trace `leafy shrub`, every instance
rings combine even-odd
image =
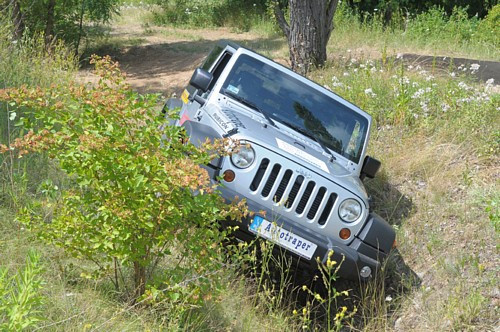
[[[18,331],[33,327],[42,319],[38,314],[40,313],[40,307],[43,303],[43,297],[39,294],[43,284],[41,276],[42,270],[40,263],[40,257],[36,252],[30,251],[26,260],[26,264],[22,270],[18,270],[14,276],[9,277],[7,268],[0,268],[0,330],[5,331]]]
[[[478,35],[480,39],[486,42],[493,44],[497,49],[500,48],[500,38],[497,37],[500,35],[500,4],[497,4],[489,11],[487,16],[480,23],[478,27]]]
[[[243,30],[248,30],[255,18],[265,15],[266,9],[266,1],[262,0],[251,1],[233,0],[216,0],[208,2],[201,0],[158,0],[158,4],[160,4],[164,12],[156,15],[156,22],[163,24],[186,25],[201,27],[216,26],[231,26]]]
[[[428,11],[418,15],[413,19],[409,21],[406,33],[409,37],[420,41],[424,43],[428,43],[430,39],[436,42],[443,39],[453,40],[458,43],[462,43],[470,41],[474,37],[479,21],[476,16],[469,19],[465,8],[461,8],[455,7],[449,17],[442,8],[434,7]]]
[[[143,295],[154,269],[164,256],[173,261],[189,260],[190,269],[182,269],[183,265],[177,264],[168,267],[168,275],[176,282],[191,274],[202,275],[208,270],[216,269],[221,253],[220,242],[226,233],[219,231],[217,221],[230,217],[237,219],[245,213],[244,202],[228,206],[215,191],[206,172],[198,165],[207,163],[225,148],[225,142],[207,143],[199,148],[184,142],[182,128],[164,125],[165,120],[156,109],[157,95],[142,96],[132,91],[115,63],[110,62],[109,58],[100,59],[96,57],[93,61],[101,78],[96,87],[75,86],[54,86],[49,89],[13,89],[0,91],[0,100],[18,105],[34,115],[42,126],[37,132],[31,131],[8,147],[0,145],[0,153],[14,150],[18,159],[33,151],[46,151],[52,160],[56,160],[72,182],[66,189],[45,184],[46,198],[23,209],[19,219],[44,240],[63,248],[75,257],[87,259],[95,263],[97,267],[90,276],[112,275],[112,280],[118,290],[122,265],[133,269],[134,293],[136,299]],[[173,112],[167,116],[175,117]]]

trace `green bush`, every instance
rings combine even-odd
[[[500,4],[498,4],[489,11],[487,16],[480,23],[478,27],[478,36],[482,41],[493,44],[498,50],[500,47]]]
[[[155,15],[157,23],[163,24],[184,25],[200,27],[221,26],[228,26],[235,27],[242,30],[248,30],[256,19],[265,15],[267,1],[263,0],[250,1],[236,0],[216,0],[207,2],[203,0],[158,0],[158,4],[163,8],[163,13]]]
[[[207,172],[198,165],[207,163],[226,148],[224,141],[212,144],[207,143],[198,148],[189,143],[184,145],[182,128],[164,125],[165,119],[157,112],[157,95],[142,96],[131,90],[117,66],[107,58],[96,62],[96,68],[101,79],[96,87],[76,86],[54,86],[48,89],[13,89],[0,91],[0,100],[24,107],[37,118],[41,128],[36,132],[31,131],[8,147],[0,145],[0,152],[14,151],[17,158],[22,158],[30,152],[46,151],[50,158],[59,164],[72,183],[64,188],[47,183],[42,187],[45,198],[24,208],[18,219],[23,222],[43,240],[63,248],[71,255],[94,262],[97,266],[88,276],[110,276],[116,288],[122,283],[122,266],[132,269],[134,298],[138,300],[144,293],[148,282],[154,275],[155,268],[164,257],[168,257],[171,262],[189,260],[189,268],[173,263],[167,269],[165,279],[175,283],[192,274],[200,276],[199,281],[188,286],[204,284],[207,280],[201,276],[209,270],[216,270],[222,254],[219,244],[226,234],[219,229],[217,221],[230,217],[238,219],[245,213],[244,202],[227,205],[212,186]],[[173,112],[167,116],[175,117]]]

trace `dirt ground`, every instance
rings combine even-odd
[[[214,30],[209,29],[199,30],[193,30],[155,27],[154,30],[146,28],[139,23],[133,22],[128,22],[124,24],[112,25],[109,40],[115,43],[123,44],[123,48],[106,47],[106,44],[95,53],[102,55],[111,55],[114,60],[118,61],[122,69],[127,74],[127,80],[134,89],[142,93],[160,93],[165,96],[170,96],[174,93],[178,95],[187,84],[194,69],[199,66],[217,40],[227,39],[246,44],[258,40],[259,36],[249,33],[238,33],[226,28]],[[79,73],[79,77],[85,82],[95,82],[95,76],[91,73],[91,66],[83,66]]]
[[[145,12],[139,12],[138,16],[122,15],[128,19],[119,19],[111,26],[108,39],[94,51],[86,51],[103,55],[111,55],[113,59],[119,62],[123,71],[127,74],[127,79],[133,88],[141,93],[160,93],[166,97],[180,93],[187,83],[194,69],[201,63],[216,41],[223,39],[229,39],[263,53],[284,65],[289,66],[286,43],[285,39],[280,37],[264,38],[255,33],[248,32],[240,33],[227,28],[211,29],[180,29],[168,27],[152,27],[143,24],[141,15],[146,15]],[[463,67],[467,68],[476,63],[480,65],[479,70],[474,74],[478,80],[483,81],[493,78],[497,89],[500,82],[500,62],[486,61],[458,58],[436,57],[414,54],[403,54],[402,59],[407,63],[424,67],[436,66],[448,72],[451,65],[458,69]],[[79,73],[79,78],[85,82],[93,82],[96,78],[91,72],[91,66],[83,66]]]

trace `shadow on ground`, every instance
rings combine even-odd
[[[99,55],[110,55],[112,59],[119,62],[122,69],[127,75],[127,80],[135,90],[141,93],[159,93],[168,96],[174,93],[179,94],[187,84],[193,70],[199,66],[216,43],[212,40],[199,39],[201,40],[178,41],[153,44],[132,46],[120,49],[111,44],[109,48],[101,47],[94,52]],[[236,41],[242,45],[249,47],[263,53],[275,51],[283,47],[285,41],[279,37],[274,38],[264,38]],[[83,61],[82,68],[89,68],[88,61]]]
[[[472,76],[476,81],[484,82],[492,78],[493,78],[496,85],[500,84],[500,62],[479,60],[463,58],[455,58],[439,56],[432,56],[413,54],[404,54],[400,57],[406,64],[410,64],[415,67],[419,65],[425,68],[432,68],[443,74],[448,74],[455,71],[458,75],[461,72],[466,72]],[[479,65],[478,69],[473,71],[470,70],[472,65]]]

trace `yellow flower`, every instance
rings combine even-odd
[[[298,314],[297,310],[294,309],[293,311],[293,315],[297,315]]]
[[[307,286],[305,285],[303,285],[302,288],[303,291],[306,291],[307,290]]]

